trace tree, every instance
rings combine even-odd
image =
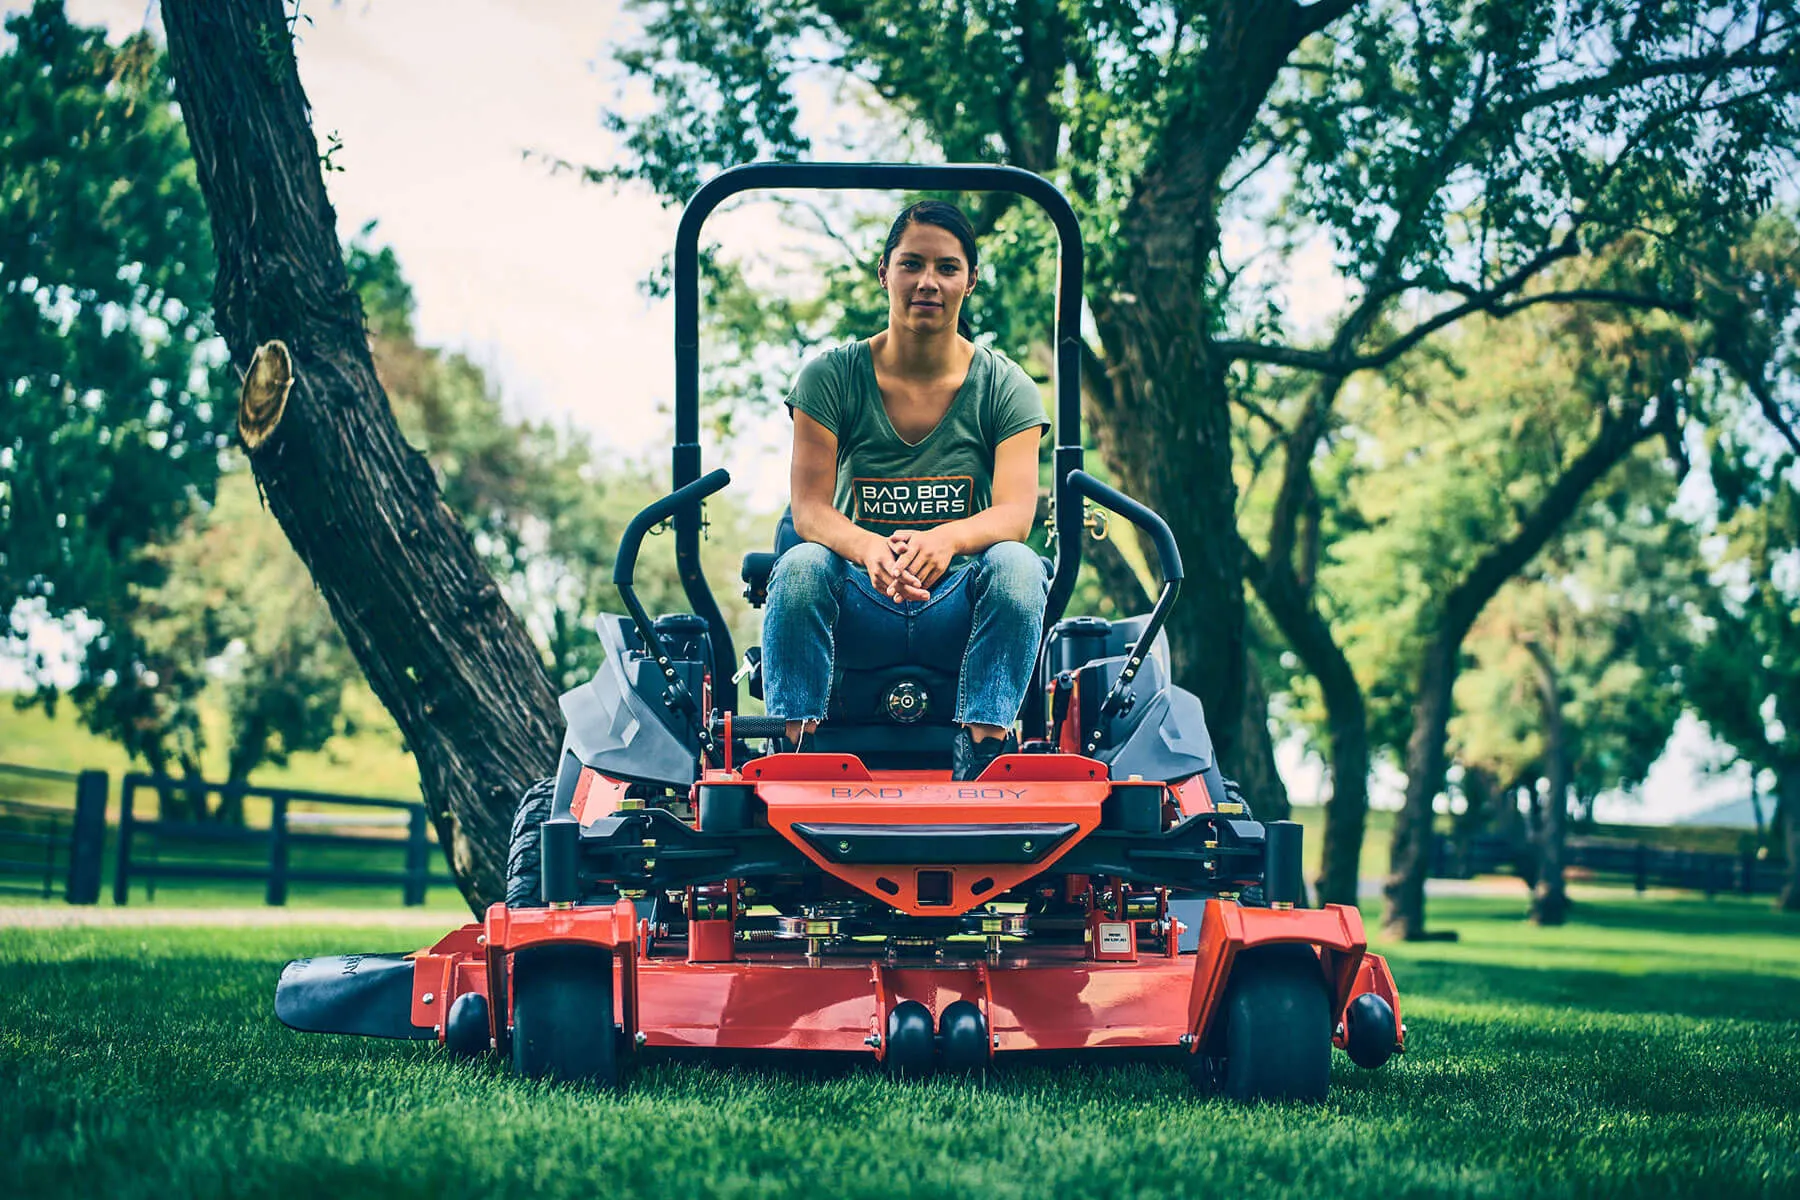
[[[1800,579],[1795,576],[1800,553],[1800,465],[1792,454],[1773,453],[1752,440],[1729,432],[1716,439],[1710,467],[1721,516],[1718,531],[1724,541],[1718,569],[1721,584],[1706,612],[1710,630],[1691,668],[1687,694],[1700,718],[1754,770],[1773,773],[1778,807],[1773,826],[1785,830],[1786,882],[1778,902],[1785,911],[1800,912]]]
[[[1327,709],[1334,787],[1327,839],[1326,898],[1353,902],[1369,765],[1366,704],[1310,574],[1317,548],[1315,469],[1341,429],[1336,406],[1353,376],[1387,366],[1470,315],[1506,316],[1539,305],[1605,305],[1693,314],[1679,265],[1690,240],[1762,203],[1794,130],[1793,9],[1783,5],[1613,2],[1547,6],[1217,0],[1209,4],[1065,6],[1032,0],[944,3],[713,0],[650,6],[645,38],[621,60],[648,83],[655,102],[641,120],[615,120],[636,160],[625,172],[678,200],[715,166],[808,154],[793,81],[823,71],[866,90],[899,117],[913,143],[952,160],[1004,161],[1053,176],[1078,202],[1094,253],[1087,291],[1096,336],[1083,361],[1086,398],[1104,456],[1123,485],[1170,518],[1198,594],[1169,625],[1179,682],[1201,695],[1227,765],[1245,758],[1238,722],[1247,694],[1245,577],[1318,684]],[[1297,256],[1315,238],[1331,245],[1348,297],[1319,338],[1284,313],[1267,268],[1236,248],[1247,243],[1274,261]],[[1264,426],[1278,485],[1261,551],[1219,532],[1235,528],[1243,466],[1233,455],[1234,408]],[[1621,242],[1648,234],[1656,270],[1619,282],[1592,268]],[[1419,786],[1436,789],[1436,717],[1426,714],[1419,749]],[[1440,695],[1453,675],[1440,664],[1423,695]],[[1523,559],[1495,558],[1477,588],[1502,569]],[[1626,436],[1611,422],[1601,459]],[[1771,392],[1765,411],[1792,436]],[[1480,611],[1467,592],[1450,612]]]
[[[1642,449],[1616,471],[1526,572],[1493,600],[1466,641],[1466,663],[1456,686],[1457,715],[1450,724],[1450,756],[1463,767],[1464,831],[1493,818],[1516,835],[1518,797],[1526,793],[1536,814],[1532,845],[1520,846],[1522,875],[1534,890],[1534,919],[1550,924],[1567,909],[1560,868],[1563,832],[1572,824],[1590,820],[1595,799],[1605,791],[1636,788],[1663,751],[1684,705],[1683,677],[1694,651],[1698,612],[1710,596],[1696,534],[1687,522],[1669,515],[1677,489],[1672,471]]]
[[[683,6],[651,34],[681,60],[658,78],[671,100],[723,78],[701,105],[672,104],[633,149],[679,172],[799,148],[785,76],[825,38],[848,66],[911,114],[948,157],[998,157],[1064,176],[1096,231],[1088,401],[1100,417],[1101,449],[1125,486],[1168,513],[1183,543],[1197,596],[1169,629],[1185,681],[1208,703],[1226,762],[1235,762],[1244,688],[1243,549],[1235,539],[1232,409],[1264,369],[1302,372],[1312,381],[1285,446],[1294,483],[1278,506],[1264,571],[1287,572],[1312,460],[1345,379],[1391,360],[1466,314],[1595,297],[1540,288],[1543,272],[1649,224],[1664,241],[1756,202],[1791,129],[1790,24],[1785,7],[1704,23],[1696,6],[1600,5],[1519,18],[1512,6],[1365,7],[1331,40],[1308,40],[1351,10],[1351,2],[1218,4],[1199,12],[1029,5],[976,12],[892,4],[759,7]],[[527,669],[529,644],[385,416],[329,233],[329,213],[280,12],[274,2],[169,0],[164,17],[221,260],[216,313],[235,358],[248,366],[259,343],[279,337],[251,371],[239,422],[258,477],[380,694],[422,757],[426,789],[468,838],[457,860],[475,896],[492,886],[510,797],[555,722],[547,687]],[[1356,296],[1322,346],[1299,345],[1241,272],[1223,263],[1225,222],[1283,209],[1334,232]],[[972,62],[983,85],[960,92],[938,85]],[[1610,302],[1661,305],[1661,295],[1612,294]]]
[[[16,43],[0,61],[0,109],[9,115],[0,132],[0,607],[15,638],[33,623],[83,615],[103,628],[99,670],[129,674],[150,670],[126,630],[134,588],[156,582],[157,567],[143,550],[165,538],[212,492],[230,418],[223,396],[223,349],[213,336],[207,302],[213,252],[189,152],[159,51],[145,35],[110,46],[101,30],[72,26],[57,0],[42,0],[5,23]],[[148,713],[118,713],[121,727],[135,726]]]

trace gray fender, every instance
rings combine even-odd
[[[625,632],[628,619],[610,614],[600,617],[598,632],[607,657],[592,680],[564,694],[559,702],[567,724],[564,747],[584,764],[616,779],[686,789],[697,779],[698,748],[674,728],[675,719],[659,699],[663,683],[647,660],[628,653]]]
[[[1203,776],[1209,795],[1215,803],[1224,798],[1224,788],[1200,699],[1181,688],[1168,685],[1144,702],[1145,711],[1124,743],[1099,755],[1115,780],[1137,775],[1146,780],[1173,782],[1198,774]]]

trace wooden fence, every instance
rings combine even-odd
[[[60,886],[69,903],[90,904],[97,901],[100,893],[108,777],[100,771],[71,772],[0,763],[0,792],[29,784],[34,795],[42,794],[44,784],[69,786],[74,792],[73,807],[0,793],[0,893],[39,895],[46,900],[52,897]]]
[[[142,879],[150,896],[158,879],[253,880],[264,881],[266,904],[285,905],[291,883],[399,885],[404,905],[423,905],[429,885],[449,886],[454,880],[430,871],[437,845],[423,804],[419,802],[243,784],[229,785],[132,773],[122,781],[113,884],[114,904],[127,904],[133,878]],[[240,805],[249,798],[269,801],[269,826],[261,828],[140,817],[138,800],[145,792],[162,795],[178,792],[189,797],[215,793]],[[295,849],[325,848],[391,852],[400,864],[390,870],[366,866],[298,867],[291,862]],[[197,846],[217,851],[212,857],[167,859],[163,853],[173,847],[190,852]],[[404,825],[402,837],[341,832]],[[251,846],[260,851],[250,860],[240,851]],[[315,832],[317,825],[338,831]]]
[[[1729,892],[1751,895],[1778,893],[1783,885],[1783,865],[1758,860],[1751,851],[1735,854],[1698,852],[1655,847],[1644,842],[1620,839],[1575,837],[1566,840],[1565,865],[1595,874],[1629,878],[1639,893],[1653,886],[1704,892],[1708,896]],[[1432,875],[1443,877],[1501,872],[1512,873],[1519,856],[1518,847],[1505,838],[1490,835],[1474,838],[1459,859],[1449,838],[1440,834],[1434,846]]]

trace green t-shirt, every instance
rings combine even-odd
[[[1018,365],[997,351],[977,346],[964,382],[939,424],[918,443],[905,442],[894,429],[883,406],[868,342],[856,341],[823,353],[804,364],[787,402],[829,429],[837,439],[837,474],[833,505],[861,527],[885,535],[904,528],[922,528],[968,517],[991,506],[995,449],[1001,442],[1027,429],[1049,427],[1039,389]]]

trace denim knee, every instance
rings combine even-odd
[[[816,543],[802,543],[790,548],[779,557],[772,571],[768,587],[772,607],[778,594],[782,604],[814,605],[821,602],[832,593],[843,568],[842,560],[828,548]]]
[[[980,563],[985,593],[990,602],[997,601],[1026,612],[1042,612],[1049,584],[1042,558],[1024,542],[1007,541],[994,544],[982,554]]]

